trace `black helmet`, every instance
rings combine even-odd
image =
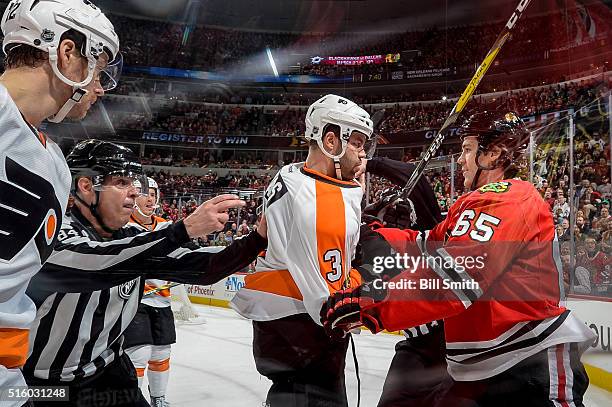
[[[138,157],[128,148],[120,145],[105,141],[91,139],[80,142],[76,145],[66,158],[67,163],[71,172],[73,181],[72,192],[74,199],[87,206],[102,228],[107,232],[112,233],[116,231],[106,225],[98,209],[100,199],[99,195],[102,190],[105,177],[112,176],[130,177],[134,185],[147,185],[147,178]],[[78,194],[76,188],[76,180],[81,177],[91,177],[97,199],[91,203],[86,203]]]
[[[526,151],[529,145],[530,134],[522,120],[516,113],[507,111],[492,110],[494,111],[484,111],[476,113],[467,118],[461,127],[460,136],[462,139],[469,136],[476,136],[478,143],[480,152],[488,151],[492,147],[496,146],[502,148],[502,154],[497,162],[496,166],[506,168],[515,160],[519,159]]]
[[[140,181],[146,178],[143,168],[138,157],[129,148],[110,142],[93,139],[89,139],[78,143],[69,154],[66,159],[69,168],[74,179],[78,177],[91,177],[95,186],[100,186],[103,182],[105,177],[111,175],[115,175],[132,177]]]

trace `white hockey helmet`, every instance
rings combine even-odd
[[[154,207],[155,209],[159,207],[159,203],[160,197],[159,187],[157,183],[153,178],[149,177],[148,178],[148,188],[151,189],[155,189],[156,193],[156,201]]]
[[[306,140],[316,140],[322,152],[327,156],[335,160],[339,159],[344,155],[350,137],[353,131],[360,132],[366,136],[366,141],[371,139],[373,132],[373,124],[368,112],[353,102],[343,97],[331,94],[328,94],[314,102],[309,108],[307,112],[305,121],[306,129],[305,136]],[[325,150],[322,145],[322,139],[324,135],[324,129],[327,124],[333,124],[340,127],[340,138],[342,145],[342,152],[338,155],[333,155]]]
[[[49,53],[49,61],[55,75],[66,84],[73,87],[74,95],[50,121],[60,122],[75,104],[85,95],[86,91],[82,89],[92,81],[98,59],[104,51],[108,56],[108,66],[99,74],[103,90],[111,90],[116,86],[122,67],[122,59],[119,49],[119,39],[111,22],[90,0],[11,0],[2,16],[1,27],[4,36],[2,47],[5,54],[11,47],[27,45]],[[57,64],[58,56],[57,52],[62,34],[71,29],[84,35],[85,39],[81,52],[88,61],[88,76],[81,82],[75,82],[65,77],[59,70]]]
[[[154,213],[156,209],[159,208],[159,199],[160,201],[159,187],[155,180],[150,177],[147,177],[148,184],[148,188],[145,192],[142,188],[142,185],[140,181],[136,180],[134,182],[135,187],[140,188],[140,195],[148,198],[149,194],[148,189],[155,189],[156,193],[156,201],[153,207]],[[144,217],[150,216],[144,213],[136,201],[134,205],[140,214]]]

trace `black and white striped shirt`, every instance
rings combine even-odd
[[[54,382],[67,382],[92,376],[122,354],[122,334],[135,315],[142,295],[144,278],[156,278],[194,284],[211,284],[248,265],[266,245],[265,239],[255,233],[237,241],[220,252],[212,253],[208,247],[195,250],[180,247],[190,241],[183,224],[179,222],[154,231],[144,233],[136,228],[125,228],[119,232],[115,240],[104,241],[77,210],[66,218],[59,236],[59,242],[40,273],[30,284],[27,292],[37,306],[36,318],[31,329],[28,359],[23,369],[26,380],[33,377]]]

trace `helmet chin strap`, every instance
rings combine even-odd
[[[470,191],[472,191],[476,190],[478,184],[478,180],[481,174],[482,170],[483,169],[479,166],[472,181],[470,188]]]
[[[96,199],[95,203],[89,204],[82,199],[76,192],[74,195],[75,199],[79,201],[89,209],[91,213],[98,222],[101,228],[106,232],[111,234],[117,231],[117,229],[113,229],[107,226],[103,220],[97,209],[99,200],[99,195],[100,191],[95,190]]]
[[[334,158],[333,161],[337,179],[342,180],[341,168],[339,158]]]
[[[63,82],[68,85],[72,86],[73,92],[72,96],[67,100],[57,113],[47,119],[49,122],[58,123],[64,120],[67,115],[74,106],[81,101],[84,96],[89,92],[83,88],[86,86],[92,81],[96,64],[96,60],[92,58],[88,57],[88,73],[87,77],[84,81],[77,83],[65,77],[58,68],[58,62],[57,47],[49,47],[49,62],[55,75]]]
[[[138,213],[143,217],[147,218],[151,218],[153,216],[153,212],[151,215],[148,215],[143,212],[142,211],[138,204],[135,203],[134,206],[137,210]]]
[[[54,123],[58,123],[62,122],[73,107],[80,102],[85,95],[89,92],[85,89],[75,88],[73,94],[66,102],[58,112],[54,115],[49,117],[47,120]]]
[[[317,142],[320,149],[323,153],[325,155],[333,160],[336,175],[336,179],[343,180],[341,170],[340,160],[346,151],[346,144],[342,142],[342,152],[338,155],[334,155],[328,152],[324,147],[320,138]]]
[[[478,168],[475,174],[470,187],[470,191],[472,191],[476,190],[480,176],[481,175],[483,170],[492,170],[496,168],[496,166],[495,165],[488,167],[483,166],[480,164],[479,159],[481,152],[479,148],[476,153],[475,162]]]

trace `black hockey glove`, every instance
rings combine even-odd
[[[376,289],[372,283],[366,283],[355,288],[336,292],[328,298],[327,302],[323,304],[320,314],[322,324],[329,336],[333,338],[342,338],[350,331],[359,327],[364,326],[372,332],[377,333],[384,329],[382,322],[378,318],[375,310],[364,310],[364,308],[381,301],[386,297],[387,289]]]
[[[367,224],[377,220],[386,227],[390,227],[404,229],[410,228],[413,224],[415,219],[414,211],[410,203],[401,199],[397,199],[396,191],[392,189],[387,189],[382,192],[381,198],[377,201],[367,206],[363,211],[362,220],[367,219]]]
[[[367,224],[362,224],[360,230],[360,238],[356,248],[355,257],[351,264],[360,274],[364,282],[370,282],[376,279],[381,279],[387,281],[404,270],[397,268],[384,268],[384,270],[375,270],[375,259],[395,256],[396,252],[380,233],[375,232],[382,226],[377,222]]]

